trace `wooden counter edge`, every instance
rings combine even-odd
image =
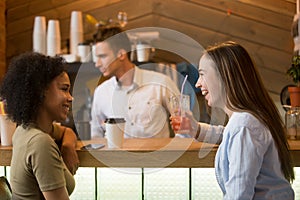
[[[89,151],[83,150],[78,149],[77,151],[79,158],[81,167],[162,167],[154,163],[160,162],[153,160],[143,164],[143,161],[133,160],[126,160],[123,153],[116,153],[112,151],[101,152],[105,158],[113,158],[112,163],[106,163],[94,157]],[[212,152],[208,153],[206,157],[199,159],[199,151],[198,149],[186,151],[173,162],[169,163],[166,167],[190,168],[203,167],[214,167],[214,159],[217,149],[216,147]],[[12,147],[8,147],[0,146],[0,166],[10,166],[10,163],[12,155]],[[300,140],[288,142],[293,145],[290,146],[290,151],[294,162],[294,166],[300,167]],[[173,150],[169,150],[164,153],[162,151],[161,156],[163,157],[170,153],[175,153],[179,151]],[[136,161],[133,164],[132,161]]]

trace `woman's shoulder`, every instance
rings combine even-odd
[[[27,141],[28,144],[32,143],[36,143],[37,145],[41,145],[41,146],[50,144],[53,142],[54,144],[54,141],[49,134],[48,134],[37,128],[31,127],[30,126],[26,128],[22,127],[18,127],[19,135],[22,134],[24,142],[25,141]]]
[[[45,147],[43,148],[49,147],[54,145],[55,143],[54,139],[48,134],[45,133],[41,131],[35,131],[31,136],[31,138],[29,142],[29,144],[32,143],[30,144],[34,143],[36,146]]]
[[[248,112],[234,112],[231,117],[231,120],[240,125],[245,126],[252,126],[257,124],[261,124],[259,120],[260,119],[258,119],[252,114]]]
[[[17,127],[16,131],[13,137],[13,146],[14,150],[21,151],[25,151],[30,154],[33,154],[45,152],[53,152],[53,151],[57,152],[58,148],[54,140],[50,135],[36,128],[30,127],[25,128],[20,126],[18,127]]]
[[[271,136],[269,129],[257,118],[252,114],[248,112],[234,112],[228,123],[228,127],[226,126],[230,131],[232,135],[239,134],[251,133],[250,135],[253,137],[257,137],[261,139],[262,136],[265,137]]]

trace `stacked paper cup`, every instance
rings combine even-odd
[[[83,29],[82,12],[80,11],[72,11],[71,15],[70,30],[70,50],[71,54],[78,55],[77,50],[77,46],[78,44],[83,42]]]
[[[47,55],[52,56],[54,56],[60,53],[61,47],[61,41],[60,30],[59,21],[57,20],[50,20],[48,21],[47,38]]]
[[[5,114],[4,106],[4,102],[2,101],[0,101],[0,136],[1,146],[11,146],[12,144],[12,137],[16,128],[16,123],[11,121],[8,117],[6,113]]]
[[[0,131],[1,145],[4,146],[11,146],[12,144],[12,139],[14,132],[16,128],[16,123],[12,122],[8,117],[6,114],[0,114]]]
[[[150,46],[149,44],[138,44],[136,45],[137,55],[137,61],[140,62],[147,62],[149,60],[151,47]]]
[[[33,51],[44,54],[46,54],[46,18],[43,16],[36,16],[34,20],[33,38]]]

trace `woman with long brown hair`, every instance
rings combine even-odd
[[[232,200],[237,199],[267,199],[290,200],[294,199],[294,192],[290,183],[295,179],[293,169],[292,160],[288,150],[288,144],[285,135],[284,124],[276,107],[265,88],[257,70],[251,58],[246,50],[241,45],[230,41],[208,48],[204,53],[200,60],[199,67],[199,78],[195,86],[200,88],[209,106],[221,108],[229,116],[229,121],[225,127],[219,126],[214,126],[198,122],[190,115],[191,130],[191,135],[200,141],[213,142],[221,142],[215,159],[216,177],[222,191],[224,195],[224,199]],[[179,129],[181,126],[173,127],[173,129]]]

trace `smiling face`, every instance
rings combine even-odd
[[[67,73],[63,72],[52,81],[49,86],[47,90],[45,91],[43,104],[42,104],[41,108],[45,114],[43,115],[45,116],[51,121],[62,121],[66,120],[68,113],[70,109],[71,105],[73,99],[70,93],[70,81]]]
[[[213,107],[217,107],[224,108],[225,106],[225,94],[224,89],[222,86],[221,80],[219,75],[218,74],[216,65],[210,57],[206,54],[204,54],[201,58],[199,64],[199,78],[196,84],[196,87],[201,89],[202,93],[207,101],[209,106]]]
[[[106,77],[111,76],[116,76],[117,74],[118,68],[119,70],[118,60],[112,49],[110,47],[108,43],[106,42],[98,42],[96,45],[96,53],[97,59],[96,64],[96,68],[98,68],[103,75],[104,76]]]

